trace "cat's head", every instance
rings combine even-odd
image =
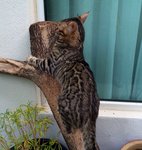
[[[58,40],[59,44],[60,42],[64,44],[66,43],[69,47],[75,48],[79,48],[83,43],[84,42],[85,34],[83,24],[88,16],[88,13],[84,13],[83,15],[72,18],[67,19],[63,20],[62,21],[58,23],[58,29],[57,31],[59,34],[60,35]]]
[[[80,16],[79,16],[72,18],[65,19],[61,21],[57,22],[51,21],[44,21],[35,23],[30,26],[30,32],[31,44],[32,54],[35,56],[43,58],[45,57],[51,52],[55,49],[59,49],[63,50],[64,48],[70,50],[70,49],[75,50],[80,49],[81,51],[83,47],[84,37],[84,31],[83,24],[88,16],[88,13],[85,13]],[[39,51],[40,48],[40,55],[39,53],[38,56],[36,51]]]
[[[51,21],[47,21],[38,23],[40,26],[42,30],[42,32],[41,33],[44,40],[44,44],[47,48],[47,50],[50,50],[55,47],[66,48],[71,48],[78,49],[82,44],[83,46],[84,38],[84,31],[83,24],[85,21],[88,15],[88,13],[84,13],[83,15],[72,18],[65,19],[61,21],[57,22]],[[43,26],[43,30],[42,28]]]

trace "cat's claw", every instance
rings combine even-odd
[[[36,67],[36,62],[37,58],[31,55],[27,58],[27,60],[28,64],[33,66]]]

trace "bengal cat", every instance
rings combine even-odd
[[[28,59],[28,63],[41,71],[46,72],[51,75],[57,80],[58,80],[61,85],[61,93],[58,99],[59,112],[61,115],[64,124],[68,133],[71,133],[72,129],[80,129],[83,133],[84,140],[85,150],[97,150],[99,149],[96,142],[96,120],[98,115],[99,105],[99,98],[97,94],[96,86],[92,71],[87,63],[84,59],[83,50],[83,46],[85,35],[83,25],[88,15],[88,13],[83,14],[83,15],[73,18],[66,19],[59,22],[47,22],[51,24],[47,31],[47,37],[48,51],[49,53],[48,58],[42,59],[31,56]]]

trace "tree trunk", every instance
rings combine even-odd
[[[60,93],[61,86],[60,85],[54,78],[49,75],[44,73],[37,70],[33,67],[27,64],[26,61],[19,61],[8,59],[0,58],[0,72],[14,75],[26,78],[32,80],[41,90],[44,94],[46,98],[56,120],[62,133],[65,140],[68,146],[69,150],[84,150],[84,146],[82,134],[80,130],[76,130],[71,133],[72,134],[67,134],[66,130],[62,122],[62,120],[57,108],[58,108],[58,96]],[[45,20],[45,22],[41,22],[31,25],[30,30],[31,50],[32,55],[36,57],[43,58],[47,57],[48,53],[46,43],[46,30],[48,26],[48,24]]]

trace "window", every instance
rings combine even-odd
[[[89,17],[85,23],[85,29],[86,33],[85,40],[84,53],[86,60],[90,65],[92,70],[93,70],[97,85],[99,96],[103,99],[107,100],[128,101],[142,101],[142,0],[88,0],[90,1],[84,0],[85,1],[79,0],[59,0],[61,1],[53,0],[45,0],[45,12],[46,20],[60,20],[78,15],[84,12],[90,11]]]

